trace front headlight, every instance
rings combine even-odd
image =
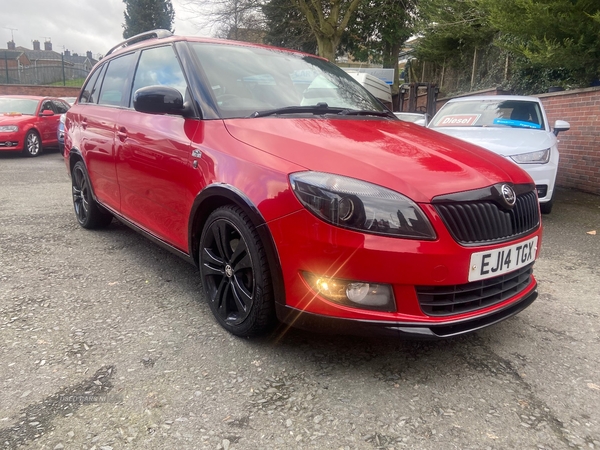
[[[549,162],[550,156],[550,149],[546,149],[533,152],[525,153],[511,156],[512,160],[519,164],[544,164]]]
[[[60,115],[59,122],[63,124],[65,123],[66,116],[67,115],[63,113],[63,114]]]
[[[5,126],[0,126],[0,132],[16,132],[19,130],[18,126],[14,125],[7,125]]]
[[[410,199],[394,191],[363,181],[338,175],[318,172],[301,172],[290,175],[290,181],[295,195],[306,208],[318,217],[334,225],[362,232],[408,238],[434,240],[436,236],[431,224],[421,209]]]

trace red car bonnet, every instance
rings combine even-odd
[[[444,194],[475,189],[510,180],[514,183],[531,183],[531,178],[516,165],[493,153],[473,145],[412,124],[398,121],[359,119],[287,118],[225,119],[226,128],[234,138],[268,153],[273,154],[312,170],[334,173],[364,180],[395,190],[418,202],[429,202],[433,197]]]

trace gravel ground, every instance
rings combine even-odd
[[[63,449],[404,449],[600,449],[600,242],[600,236],[587,233],[600,228],[600,197],[561,189],[552,214],[544,217],[545,232],[542,254],[536,265],[540,296],[531,307],[510,320],[473,334],[444,342],[411,342],[386,339],[323,336],[282,328],[269,338],[248,341],[231,336],[217,325],[202,297],[197,270],[114,220],[106,231],[89,232],[78,227],[71,206],[70,185],[62,159],[54,152],[32,159],[0,154],[0,448]]]

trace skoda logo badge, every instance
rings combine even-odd
[[[501,186],[501,190],[502,196],[507,205],[510,207],[514,206],[514,205],[516,201],[516,195],[512,187],[508,185],[505,184]]]

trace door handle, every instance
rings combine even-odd
[[[116,133],[119,140],[123,142],[125,141],[128,136],[126,128],[122,127],[118,129],[117,133]]]

